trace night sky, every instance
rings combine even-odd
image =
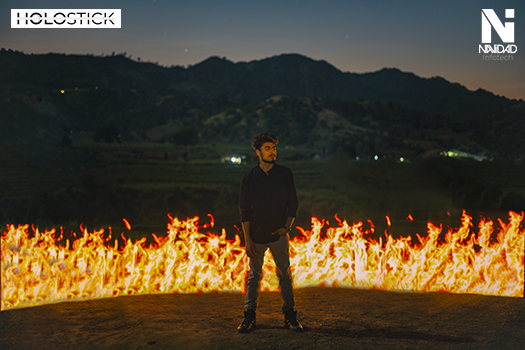
[[[177,65],[186,66],[196,64],[211,56],[225,57],[234,62],[257,60],[285,53],[298,53],[317,60],[325,60],[342,71],[360,73],[376,71],[386,67],[394,67],[424,77],[440,76],[450,81],[459,83],[472,90],[480,88],[511,98],[525,98],[525,0],[475,0],[433,1],[411,0],[388,1],[272,0],[263,1],[245,0],[203,0],[181,1],[155,0],[69,0],[3,0],[0,5],[0,47],[31,53],[55,53],[96,54],[126,53],[136,59],[158,63],[165,66]],[[112,9],[122,9],[122,29],[10,29],[10,9]],[[481,39],[481,9],[494,9],[501,22],[509,21],[515,24],[515,44],[519,50],[513,56],[513,61],[484,61],[478,50]],[[505,19],[505,9],[515,9],[515,19]],[[492,30],[493,45],[502,43],[496,31]]]

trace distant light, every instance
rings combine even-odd
[[[359,159],[359,156],[356,156],[356,160],[359,161],[360,157]]]
[[[399,160],[401,161],[399,162],[404,162],[404,158],[402,157],[401,156]]]
[[[379,159],[378,155],[375,155],[374,158],[376,161]]]
[[[234,164],[241,164],[242,160],[240,157],[231,157],[231,162]]]
[[[65,90],[61,90],[61,93],[64,94],[65,92]]]

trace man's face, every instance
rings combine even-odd
[[[277,151],[276,150],[276,146],[277,145],[272,142],[266,142],[261,146],[260,150],[257,150],[257,155],[258,155],[261,162],[270,163],[275,163]]]

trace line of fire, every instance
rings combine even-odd
[[[1,237],[1,279],[2,283],[1,310],[20,308],[58,302],[141,294],[166,293],[244,292],[248,258],[238,236],[229,241],[223,228],[220,235],[204,231],[215,224],[210,214],[211,222],[199,226],[199,216],[183,221],[170,217],[167,235],[153,235],[155,243],[145,246],[146,238],[133,242],[122,233],[124,244],[120,246],[117,239],[112,239],[111,229],[89,232],[85,229],[77,240],[59,244],[63,237],[55,230],[40,232],[37,228],[30,234],[29,226],[10,227]],[[494,225],[493,221],[481,219],[476,233],[472,229],[472,218],[464,211],[459,228],[446,232],[444,241],[438,240],[443,227],[429,222],[427,235],[417,236],[419,242],[412,242],[410,237],[393,238],[386,230],[378,241],[367,237],[375,229],[372,222],[367,230],[364,223],[350,224],[335,217],[338,225],[330,226],[324,221],[312,216],[310,229],[298,228],[301,234],[292,239],[290,251],[295,288],[311,286],[347,287],[398,291],[468,293],[501,296],[524,297],[524,243],[525,231],[521,226],[524,214],[509,212],[508,223],[498,220],[499,230],[493,241]],[[272,258],[267,258],[261,287],[262,291],[276,291],[279,287]],[[130,222],[124,219],[127,229],[131,228]]]

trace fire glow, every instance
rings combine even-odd
[[[166,237],[153,235],[155,243],[145,247],[146,238],[133,242],[124,238],[125,245],[119,249],[117,240],[110,244],[111,234],[105,238],[104,229],[90,233],[83,229],[83,236],[75,240],[70,248],[69,239],[63,247],[57,243],[62,237],[55,238],[57,231],[35,232],[30,239],[29,225],[17,227],[9,226],[1,238],[1,310],[26,307],[56,302],[155,293],[244,292],[247,269],[247,258],[239,236],[227,241],[225,229],[221,235],[199,232],[213,224],[198,225],[199,217],[183,221],[171,219]],[[427,236],[418,236],[418,243],[412,245],[410,237],[393,238],[388,232],[378,241],[365,237],[371,230],[363,230],[363,223],[350,225],[338,219],[339,226],[323,229],[325,222],[313,217],[311,230],[299,229],[302,235],[291,239],[290,250],[292,271],[296,288],[311,286],[352,287],[384,290],[463,293],[524,297],[524,244],[525,230],[521,229],[522,215],[510,212],[508,225],[498,219],[500,229],[495,240],[491,240],[493,229],[493,221],[481,219],[477,235],[471,231],[472,218],[463,212],[461,228],[447,231],[443,242],[439,239],[442,229],[429,222]],[[261,286],[262,291],[275,291],[279,289],[273,261],[267,252],[264,274]]]

